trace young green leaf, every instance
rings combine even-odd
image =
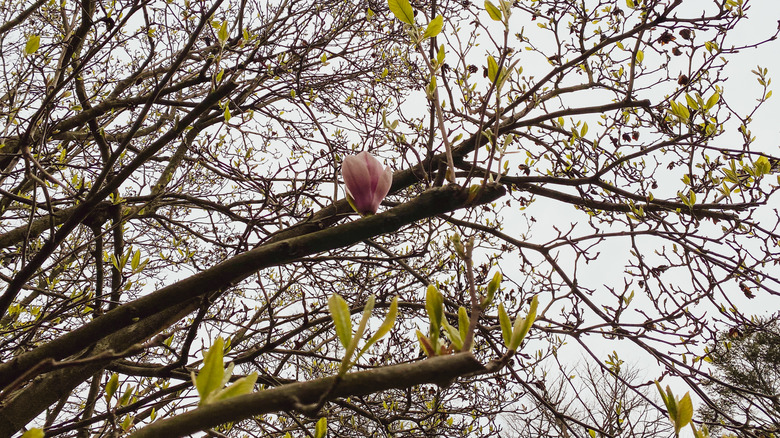
[[[720,97],[719,93],[715,92],[707,101],[705,107],[706,111],[712,108],[719,101]]]
[[[366,327],[368,320],[369,320],[375,304],[375,295],[371,294],[369,297],[363,311],[361,319],[358,326],[357,330],[354,335],[354,338],[358,338],[362,337]]]
[[[401,21],[410,25],[414,25],[414,12],[410,3],[409,0],[388,0],[388,5],[391,12]]]
[[[529,312],[526,318],[518,318],[515,322],[513,329],[510,350],[516,350],[529,331],[536,318],[536,314],[538,305],[538,297],[536,294],[532,300]]]
[[[492,55],[489,55],[487,60],[488,64],[488,78],[491,82],[495,83],[498,78],[498,71],[499,73],[498,65],[495,59]]]
[[[495,20],[496,21],[502,21],[502,15],[500,10],[489,0],[485,0],[484,4],[485,8],[489,15],[491,19]]]
[[[465,250],[462,243],[459,234],[455,234],[450,237],[450,240],[453,244],[454,248],[456,252],[461,258],[465,258]]]
[[[334,293],[329,299],[328,302],[329,309],[333,320],[337,335],[341,343],[345,349],[349,347],[352,336],[352,328],[350,316],[350,310],[348,305],[344,299],[339,295]]]
[[[686,425],[691,422],[693,414],[693,410],[692,401],[689,392],[686,392],[682,399],[678,402],[677,407],[677,417],[674,423],[675,429],[678,433]]]
[[[416,330],[416,334],[425,354],[429,357],[435,356],[434,347],[430,341],[420,330]]]
[[[26,55],[31,55],[35,53],[38,49],[40,45],[40,35],[31,35],[28,39],[26,43],[24,51]]]
[[[499,288],[502,280],[502,273],[499,271],[497,271],[487,286],[487,292],[486,297],[482,300],[481,307],[484,311],[492,302],[494,298],[496,292]]]
[[[131,262],[131,268],[134,272],[135,271],[137,270],[139,265],[140,265],[140,259],[141,255],[140,250],[136,250],[134,254],[133,255]]]
[[[398,307],[398,296],[395,296],[392,301],[385,319],[377,331],[367,342],[358,354],[358,358],[374,344],[388,333],[392,329],[397,315]]]
[[[437,287],[431,283],[426,290],[426,310],[429,316],[431,323],[432,331],[437,332],[440,330],[443,313],[443,298]]]
[[[218,32],[217,36],[219,41],[222,46],[224,46],[229,36],[227,21],[223,21]]]
[[[134,421],[135,416],[133,415],[126,415],[120,425],[123,431],[128,431],[132,425]]]
[[[221,388],[224,373],[223,364],[223,338],[217,337],[213,344],[204,355],[203,366],[198,373],[196,378],[193,379],[202,403],[212,392]]]
[[[434,37],[440,33],[443,27],[443,15],[438,15],[433,19],[431,20],[426,29],[423,35],[423,39]]]
[[[26,431],[21,437],[22,438],[44,438],[45,435],[43,430],[39,428],[34,428]]]
[[[375,296],[372,294],[369,298],[364,308],[360,322],[356,331],[352,337],[352,339],[346,350],[345,357],[344,357],[342,370],[346,371],[359,342],[364,332],[371,315],[375,302]]]
[[[509,317],[506,312],[502,303],[498,306],[499,320],[502,332],[503,339],[506,346],[508,347],[511,345],[512,333],[512,326],[511,321]]]
[[[769,160],[766,156],[760,156],[754,163],[755,172],[757,176],[768,174],[772,171],[772,166]]]
[[[655,384],[656,388],[658,388],[658,393],[661,394],[661,400],[663,400],[666,407],[666,409],[669,413],[669,418],[673,424],[676,417],[677,419],[677,400],[674,399],[674,395],[672,393],[672,389],[667,386],[665,391],[661,388],[661,384],[656,381]]]
[[[437,87],[436,75],[432,75],[431,78],[430,82],[426,89],[426,94],[428,98],[433,99],[435,95]]]
[[[452,344],[457,350],[461,350],[463,347],[463,341],[458,330],[447,322],[446,318],[442,320],[443,326]]]
[[[685,96],[687,105],[692,109],[697,110],[699,109],[699,106],[697,100],[692,97],[689,93],[686,93]]]
[[[233,374],[234,365],[231,361],[228,365],[223,371],[223,375],[218,387],[220,389],[224,388],[225,386],[230,380]]]
[[[527,318],[523,318],[517,317],[515,320],[512,331],[511,339],[509,345],[509,350],[517,350],[517,349],[522,341],[521,333],[526,325]]]
[[[460,306],[458,312],[458,326],[461,338],[465,339],[468,332],[470,321],[468,313],[465,307]]]
[[[445,52],[443,44],[441,44],[437,52],[437,62],[440,66],[442,64],[445,58]]]
[[[709,438],[710,434],[708,429],[706,425],[702,425],[701,429],[697,429],[695,425],[692,422],[690,425],[695,438]]]
[[[254,372],[246,376],[237,380],[227,387],[216,393],[215,397],[209,400],[208,402],[226,399],[233,397],[250,393],[253,391],[255,382],[257,381],[258,373]]]
[[[678,403],[676,398],[673,394],[671,388],[667,385],[666,389],[667,393],[667,400],[669,401],[669,405],[668,405],[670,416],[672,420],[676,419],[678,414],[677,415]]]
[[[317,422],[315,426],[315,429],[314,438],[325,438],[325,437],[327,433],[327,417],[321,417]]]
[[[131,398],[135,392],[136,387],[134,385],[130,385],[125,391],[121,397],[119,401],[119,406],[125,406],[129,403]]]
[[[109,380],[106,384],[105,389],[105,393],[104,397],[107,403],[108,403],[116,391],[118,387],[118,374],[113,372]]]

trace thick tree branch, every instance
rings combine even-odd
[[[91,322],[29,352],[0,365],[0,385],[5,386],[16,379],[30,368],[50,359],[60,360],[77,353],[101,340],[101,345],[91,354],[97,354],[107,349],[120,350],[133,343],[142,342],[197,308],[204,293],[215,296],[260,269],[284,264],[315,253],[348,246],[378,235],[392,232],[415,221],[461,208],[491,202],[504,194],[506,189],[499,185],[489,185],[476,199],[470,199],[468,188],[450,185],[429,190],[410,201],[380,214],[314,233],[259,247],[231,258],[215,266],[106,313]],[[92,366],[80,368],[78,374],[69,369],[68,376],[57,373],[57,389],[44,387],[40,382],[52,380],[44,378],[0,408],[0,423],[6,423],[12,433],[48,406],[43,400],[54,398],[61,392],[68,392],[106,363],[97,362]],[[37,409],[31,409],[31,404],[39,405]],[[0,424],[0,436],[4,425]]]
[[[328,377],[307,382],[296,383],[232,398],[208,405],[150,425],[132,434],[130,438],[161,437],[178,437],[187,435],[228,422],[232,422],[268,413],[297,409],[301,406],[316,403],[321,395],[331,387],[336,377]],[[455,379],[466,374],[477,373],[486,369],[470,354],[465,353],[447,356],[440,356],[413,363],[383,367],[345,375],[332,391],[330,399],[349,396],[370,394],[394,388],[404,388],[427,383],[445,386]]]

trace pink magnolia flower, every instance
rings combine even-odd
[[[392,172],[389,168],[383,168],[382,164],[371,154],[365,151],[353,156],[346,157],[342,165],[342,175],[345,183],[347,194],[351,204],[356,211],[363,216],[375,214],[381,202],[389,192],[392,182]]]

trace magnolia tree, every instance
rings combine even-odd
[[[778,308],[778,216],[771,206],[779,184],[775,140],[753,135],[752,117],[771,93],[767,69],[728,65],[750,83],[727,82],[725,69],[734,52],[774,41],[773,28],[741,47],[731,40],[751,13],[749,0],[489,1],[312,1],[35,1],[4,3],[1,22],[3,130],[0,147],[0,280],[0,436],[182,436],[204,431],[210,436],[492,436],[511,433],[518,415],[548,419],[561,436],[615,436],[640,413],[621,404],[640,399],[641,418],[662,418],[659,434],[708,436],[706,418],[715,418],[725,433],[749,436],[770,433],[771,426],[720,408],[709,395],[721,383],[740,396],[777,398],[711,375],[711,346],[729,347],[719,333],[761,331],[751,314]],[[604,415],[573,414],[545,388],[545,377],[571,368],[566,358],[585,359],[590,376],[603,375],[614,397],[576,396],[586,410],[601,402]],[[630,380],[619,369],[625,359],[647,376]],[[756,101],[747,109],[734,103],[748,93]],[[693,415],[707,405],[714,415]]]

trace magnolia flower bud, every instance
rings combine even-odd
[[[342,175],[345,183],[348,199],[355,210],[363,216],[375,214],[381,202],[389,192],[392,182],[392,171],[388,168],[383,168],[382,164],[373,156],[365,151],[353,156],[346,157],[342,165]]]

